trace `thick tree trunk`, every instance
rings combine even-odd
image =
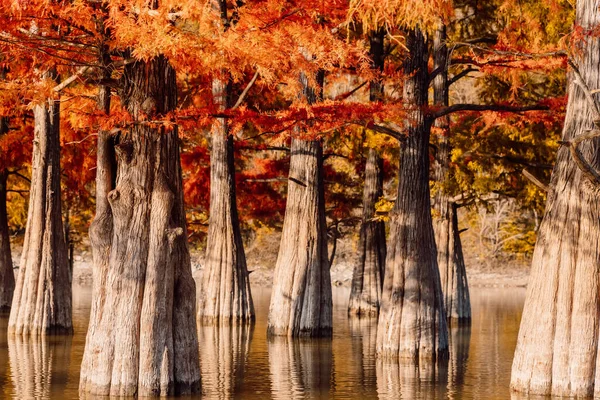
[[[7,185],[8,171],[0,169],[0,313],[9,311],[11,306],[15,284],[12,261],[9,232],[7,209]],[[0,137],[8,131],[6,118],[0,117]]]
[[[600,359],[599,348],[600,320],[599,271],[600,257],[599,233],[600,229],[600,206],[598,202],[598,187],[579,169],[568,148],[564,146],[559,150],[552,176],[544,218],[539,230],[532,263],[532,270],[512,370],[511,386],[513,390],[533,394],[565,396],[600,396]],[[580,85],[576,83],[577,77],[572,73],[565,123],[563,130],[563,141],[570,141],[594,128],[595,114]],[[600,89],[600,39],[592,34],[579,42],[574,56],[581,78],[590,90]],[[600,0],[578,0],[576,10],[576,23],[585,33],[597,29],[600,23]],[[600,139],[583,141],[578,147],[581,155],[597,172],[600,168]]]
[[[138,122],[133,124],[113,141],[104,138],[99,144],[99,160],[98,193],[102,201],[90,232],[94,249],[95,265],[92,310],[81,371],[80,392],[94,395],[137,396],[183,394],[198,391],[200,386],[197,333],[195,323],[195,286],[191,273],[182,190],[182,181],[177,131]],[[159,119],[177,106],[175,72],[162,56],[149,61],[132,63],[124,67],[122,101],[136,122],[146,115],[152,119]],[[116,181],[113,188],[110,155],[113,148],[117,157]]]
[[[359,240],[359,255],[357,263],[354,268],[348,311],[350,315],[377,315],[379,311],[385,265],[386,250],[385,235],[385,223],[381,221],[373,221],[375,214],[375,205],[383,193],[383,160],[375,149],[369,149],[365,171],[365,177],[363,193],[363,212]],[[383,29],[371,33],[370,40],[370,53],[372,68],[382,71],[384,66],[384,43],[385,31]],[[381,101],[383,97],[383,85],[381,81],[377,80],[370,83],[370,101]]]
[[[254,324],[245,324],[224,327],[212,325],[200,327],[199,337],[202,344],[201,356],[202,360],[201,368],[203,379],[203,394],[209,398],[230,398],[235,397],[235,393],[242,387],[244,381],[254,326]]]
[[[268,322],[268,335],[305,336],[329,336],[332,332],[332,302],[331,281],[327,255],[327,245],[323,173],[323,159],[321,141],[309,141],[293,138],[291,146],[291,155],[286,210],[281,242],[275,270]]]
[[[39,335],[59,333],[72,333],[71,285],[69,279],[68,256],[63,227],[61,207],[60,166],[59,100],[49,100],[45,103],[34,107],[34,141],[29,209],[22,255],[9,321],[9,333],[20,335]]]
[[[375,149],[369,149],[366,166],[363,196],[363,213],[359,241],[359,258],[354,270],[348,310],[350,315],[378,315],[379,307],[381,297],[386,253],[385,240],[385,223],[381,221],[374,221],[376,203],[383,194],[383,161]]]
[[[451,201],[445,187],[448,177],[451,147],[449,141],[449,116],[436,119],[435,125],[438,130],[438,147],[434,169],[434,178],[438,185],[438,189],[434,201],[435,218],[434,223],[437,251],[437,256],[443,294],[444,307],[448,318],[459,323],[468,323],[471,318],[470,299],[465,266],[458,226],[458,219],[456,207]],[[434,36],[434,70],[441,69],[433,81],[434,93],[434,105],[439,106],[449,106],[448,87],[448,50],[446,44],[446,27],[441,23]]]
[[[229,133],[229,127],[226,119],[217,119],[212,128],[210,207],[210,218],[207,243],[206,258],[198,309],[198,317],[201,322],[232,324],[254,321],[254,310],[236,203],[233,137]],[[229,84],[216,78],[213,82],[213,97],[221,111],[229,107]]]
[[[427,104],[428,75],[427,70],[427,47],[422,33],[418,29],[407,32],[406,42],[409,53],[404,66],[405,81],[403,97],[408,115],[406,123],[407,140],[401,145],[398,193],[396,203],[390,215],[390,230],[383,293],[377,333],[377,355],[384,358],[402,358],[427,361],[448,355],[448,332],[443,304],[432,221],[429,182],[429,155],[428,151],[431,122],[425,117],[423,109]]]

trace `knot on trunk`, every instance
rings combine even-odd
[[[110,191],[107,196],[108,199],[111,204],[116,201],[120,198],[120,194],[119,190],[115,189],[111,191]]]

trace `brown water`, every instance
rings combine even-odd
[[[258,321],[253,328],[201,328],[199,332],[203,393],[208,398],[246,398],[303,399],[307,398],[424,399],[510,399],[508,387],[512,360],[525,293],[525,289],[472,289],[471,296],[474,320],[470,329],[451,330],[451,357],[448,365],[436,368],[418,367],[402,364],[381,364],[375,358],[376,321],[347,319],[346,312],[349,289],[334,287],[334,340],[290,341],[286,339],[266,340],[266,321],[270,292],[266,290],[253,290]],[[75,337],[20,341],[6,336],[7,316],[0,316],[0,398],[78,399],[79,366],[81,361],[91,299],[91,288],[77,287],[73,290]]]

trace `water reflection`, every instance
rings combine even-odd
[[[332,343],[330,339],[293,339],[285,337],[275,337],[268,340],[269,366],[273,399],[282,399],[322,398],[326,397],[331,389],[333,365]]]
[[[58,387],[66,385],[69,377],[69,370],[71,354],[71,344],[72,340],[70,336],[63,336],[46,338],[40,337],[24,337],[10,335],[7,339],[8,345],[8,355],[13,386],[16,394],[23,397],[50,398],[53,386]]]
[[[349,317],[349,324],[352,341],[351,343],[352,353],[352,364],[356,370],[355,374],[357,382],[361,387],[361,392],[367,391],[375,386],[376,382],[376,348],[377,326],[377,317],[364,317],[360,318],[354,317]]]
[[[450,356],[446,368],[377,362],[375,357],[377,320],[373,319],[348,319],[347,314],[348,291],[344,288],[334,288],[334,338],[326,340],[304,341],[282,338],[266,339],[266,328],[270,290],[253,287],[253,294],[257,314],[256,327],[233,328],[199,327],[202,381],[205,398],[282,399],[334,398],[389,399],[471,399],[504,400],[511,397],[509,390],[510,371],[525,293],[525,289],[506,289],[474,288],[471,292],[473,318],[471,329],[452,329],[450,333]],[[75,337],[24,340],[6,338],[8,315],[0,315],[0,398],[26,399],[31,398],[78,399],[79,370],[88,321],[91,288],[74,288],[73,304]],[[512,400],[524,400],[522,396]]]
[[[229,398],[235,393],[239,391],[243,385],[254,328],[254,324],[247,324],[243,326],[200,326],[199,331],[199,342],[201,350],[201,369],[203,393],[211,398]]]

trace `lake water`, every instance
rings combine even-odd
[[[471,290],[473,318],[471,328],[451,329],[451,355],[448,365],[435,368],[423,366],[419,368],[404,364],[384,364],[376,361],[375,354],[376,320],[350,320],[345,313],[350,289],[334,287],[334,336],[332,340],[292,341],[286,339],[266,340],[266,324],[270,291],[265,289],[253,291],[257,316],[256,325],[245,328],[200,328],[199,334],[203,393],[207,398],[286,399],[336,398],[393,399],[510,399],[509,385],[511,364],[517,336],[525,293],[523,288],[498,289],[476,288]],[[74,337],[23,341],[6,337],[7,315],[0,316],[0,398],[29,399],[78,399],[79,368],[82,356],[91,298],[91,287],[74,287]]]

